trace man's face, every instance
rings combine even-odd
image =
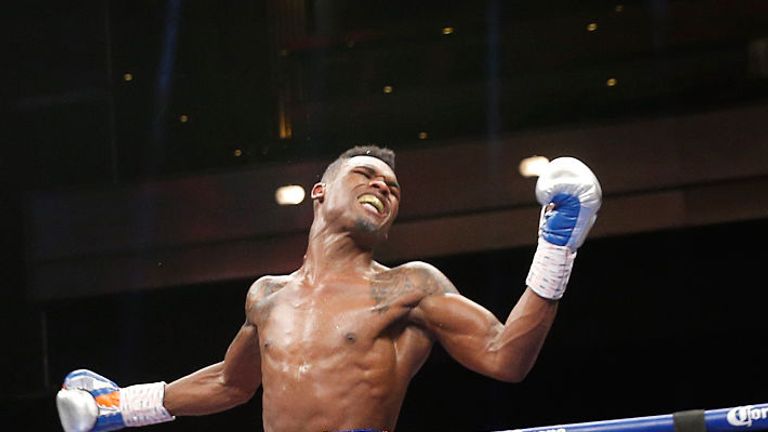
[[[321,208],[326,214],[328,220],[338,221],[354,232],[366,235],[374,234],[377,241],[385,238],[398,213],[401,191],[393,170],[384,162],[377,158],[369,156],[356,156],[343,161],[335,176],[322,186],[321,194],[323,202]],[[317,185],[313,191],[313,198],[317,198]]]

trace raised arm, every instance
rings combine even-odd
[[[505,323],[499,322],[493,314],[460,294],[446,277],[431,266],[423,265],[414,271],[415,277],[428,293],[413,310],[413,318],[429,330],[455,359],[470,369],[497,379],[514,382],[522,380],[532,368],[555,318],[558,300],[564,293],[578,249],[595,221],[602,199],[601,187],[591,170],[581,162],[573,158],[557,158],[550,163],[540,177],[536,186],[536,198],[542,205],[538,245],[526,283],[528,287],[511,312]]]
[[[254,309],[261,295],[261,284],[258,280],[250,289],[246,301],[246,320],[230,345],[222,361],[202,369],[167,385],[163,382],[134,385],[122,388],[107,378],[85,369],[74,371],[66,376],[62,389],[57,396],[57,405],[62,426],[66,432],[97,432],[153,424],[173,420],[174,416],[210,414],[226,410],[249,400],[261,384],[261,368],[257,328],[253,322]]]

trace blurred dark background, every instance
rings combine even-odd
[[[243,296],[252,280],[264,274],[291,271],[300,261],[311,216],[310,206],[278,207],[272,197],[276,186],[293,182],[308,188],[327,162],[352,144],[373,142],[396,149],[405,193],[401,221],[379,259],[391,266],[410,259],[428,260],[446,273],[463,293],[504,319],[521,292],[534,249],[537,212],[532,179],[517,174],[517,162],[524,156],[572,154],[586,161],[602,180],[606,204],[593,234],[581,251],[555,327],[531,376],[519,385],[501,384],[462,369],[438,347],[414,380],[403,407],[398,430],[490,430],[667,413],[766,401],[762,371],[768,350],[763,344],[768,188],[768,2],[754,0],[553,1],[351,1],[276,0],[235,2],[86,0],[74,4],[36,0],[10,5],[0,18],[6,33],[0,91],[2,132],[0,216],[4,225],[0,293],[4,381],[0,388],[0,415],[27,430],[60,430],[53,400],[61,379],[69,370],[87,366],[125,385],[156,380],[170,381],[220,359],[242,321]],[[258,397],[245,406],[217,415],[151,427],[157,430],[261,430]]]

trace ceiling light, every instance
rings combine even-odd
[[[598,27],[597,23],[593,23],[595,22],[588,24],[586,29],[590,32],[594,32]]]
[[[449,35],[453,34],[454,30],[454,28],[449,26],[447,26],[442,29],[442,34],[445,35]]]
[[[613,87],[617,85],[617,80],[614,78],[610,78],[606,81],[606,85],[609,87]]]
[[[383,87],[383,91],[385,94],[389,94],[393,92],[393,87],[389,85],[387,85]]]
[[[130,73],[125,73],[123,76],[123,80],[127,82],[129,82],[133,80],[133,75]]]
[[[179,121],[182,123],[186,123],[190,120],[189,119],[188,115],[184,114],[183,114],[179,116]]]
[[[295,205],[299,204],[304,201],[305,195],[305,191],[303,187],[299,185],[288,185],[280,187],[276,190],[275,195],[276,202],[280,205]]]
[[[543,170],[547,165],[549,161],[546,157],[542,156],[532,156],[524,159],[520,162],[519,166],[519,170],[520,174],[524,177],[536,177],[540,175]]]

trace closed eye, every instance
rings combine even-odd
[[[359,174],[367,178],[368,179],[372,178],[373,174],[371,171],[368,171],[363,169],[360,169],[353,171],[357,174]]]
[[[390,190],[395,197],[399,199],[400,195],[400,191],[399,187],[400,186],[395,183],[387,183],[387,184],[390,189]]]
[[[378,175],[377,171],[369,167],[365,166],[361,166],[351,171],[356,174],[360,174],[369,180]],[[395,181],[391,180],[385,180],[385,182],[389,188],[392,193],[399,199],[400,193],[400,188],[399,184]]]

